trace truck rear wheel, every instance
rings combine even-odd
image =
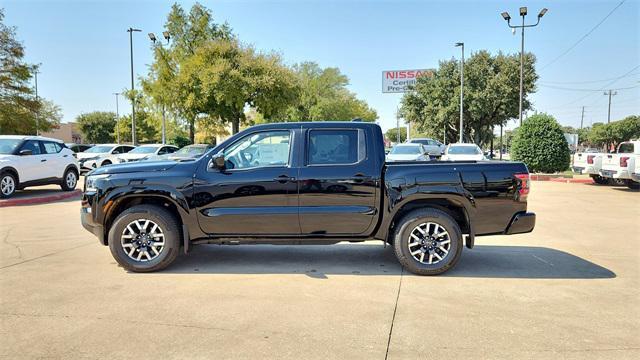
[[[446,212],[436,209],[419,209],[411,212],[403,217],[397,224],[394,240],[394,247],[396,256],[403,267],[414,274],[423,275],[437,275],[447,271],[455,266],[460,257],[462,249],[462,236],[460,228],[455,220]]]
[[[163,269],[170,265],[178,255],[181,237],[178,223],[174,216],[162,207],[151,205],[137,205],[126,210],[117,217],[110,228],[108,236],[109,247],[114,258],[125,269],[135,272],[151,272]]]
[[[610,183],[610,179],[603,177],[599,175],[592,174],[590,176],[596,184],[603,185],[607,185]]]

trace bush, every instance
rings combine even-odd
[[[568,169],[570,164],[570,153],[569,148],[561,127],[552,116],[545,114],[538,114],[528,118],[516,132],[512,141],[511,154],[513,160],[525,162],[531,172],[541,172],[548,173],[564,171]]]

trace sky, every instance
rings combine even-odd
[[[608,97],[603,94],[604,89],[619,89],[612,99],[611,112],[612,121],[640,112],[640,0],[581,1],[254,1],[200,1],[213,12],[215,22],[228,22],[241,41],[265,52],[277,51],[289,65],[304,61],[315,61],[323,67],[338,67],[350,80],[349,88],[378,112],[380,125],[386,130],[396,125],[395,113],[402,94],[382,94],[381,89],[382,70],[437,68],[439,61],[460,57],[460,48],[453,47],[455,42],[464,42],[466,55],[484,49],[492,52],[519,53],[521,33],[513,34],[499,13],[507,11],[516,19],[519,6],[528,6],[527,23],[535,22],[537,13],[544,7],[549,9],[538,26],[525,30],[525,50],[537,55],[538,90],[531,98],[536,110],[554,115],[562,125],[580,127],[582,106],[585,106],[584,126],[607,120]],[[60,1],[0,0],[0,6],[5,10],[5,23],[17,27],[17,37],[26,47],[26,62],[41,63],[38,85],[39,94],[62,107],[64,122],[73,121],[79,114],[96,110],[115,111],[115,93],[130,87],[129,27],[140,28],[143,32],[134,34],[134,66],[136,77],[144,75],[153,58],[148,32],[161,34],[172,1]],[[121,98],[120,115],[130,112],[130,106]],[[187,9],[194,3],[178,1]],[[597,26],[621,2],[620,6]],[[515,127],[515,119],[506,128]]]

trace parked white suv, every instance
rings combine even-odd
[[[2,135],[0,139],[0,197],[5,198],[11,197],[15,192],[29,186],[36,186],[50,184],[59,184],[63,190],[68,191],[74,190],[78,181],[79,172],[77,163],[72,151],[60,140],[36,136],[20,136]]]
[[[99,167],[116,163],[118,163],[117,156],[128,152],[136,148],[130,145],[110,144],[100,144],[82,152],[76,154],[79,162],[80,168],[83,173],[87,172]]]

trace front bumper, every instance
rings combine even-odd
[[[106,245],[104,234],[104,230],[103,226],[94,222],[92,214],[90,207],[85,207],[83,206],[80,211],[81,217],[81,223],[84,228],[91,233],[96,236],[101,244]]]
[[[527,233],[533,231],[534,227],[535,227],[536,217],[535,213],[527,212],[521,212],[516,214],[515,214],[505,232],[505,234],[509,235],[523,233]]]

